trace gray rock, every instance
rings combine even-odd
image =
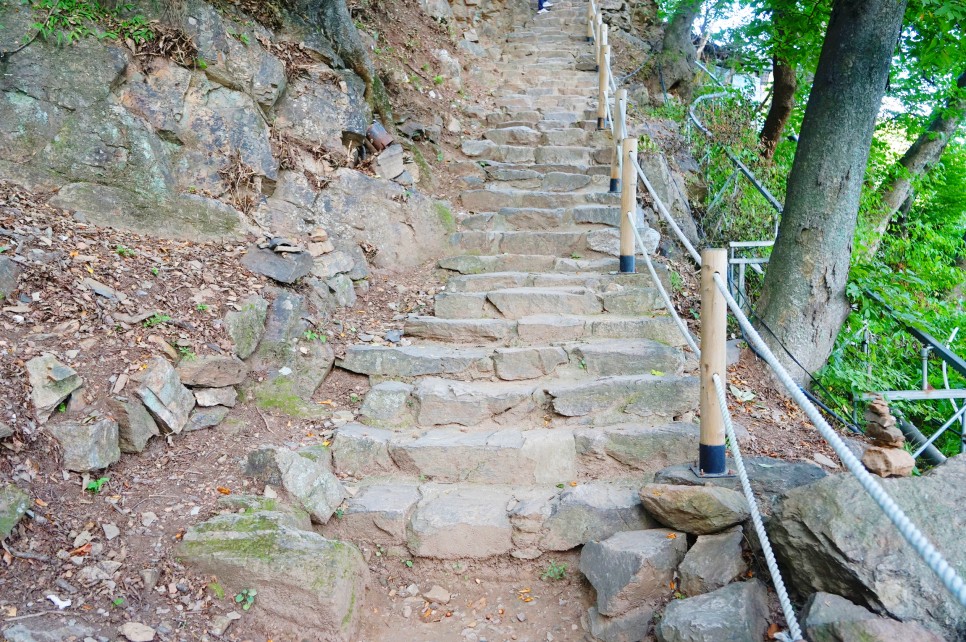
[[[378,154],[375,163],[375,168],[379,176],[388,179],[394,179],[402,174],[404,170],[403,147],[398,143],[394,143]]]
[[[357,75],[347,72],[337,72],[345,82],[347,91],[343,92],[338,83],[331,82],[333,70],[322,62],[308,68],[307,73],[292,82],[276,106],[277,117],[275,126],[298,139],[326,149],[341,149],[343,145],[343,131],[364,137],[368,126],[372,121],[372,116],[365,99],[365,83]]]
[[[402,382],[388,381],[374,386],[369,390],[359,412],[367,419],[367,423],[378,426],[401,426],[412,425],[413,419],[409,406],[413,402],[410,396],[413,390],[413,386]]]
[[[568,359],[566,352],[560,347],[535,347],[533,348],[501,348],[496,350],[493,356],[494,364],[497,376],[501,379],[510,381],[536,378],[551,374],[559,366],[567,363]]]
[[[182,383],[176,370],[164,358],[156,357],[149,360],[147,368],[141,376],[137,394],[163,431],[170,433],[180,433],[188,421],[189,415],[195,404],[194,396]]]
[[[600,614],[595,606],[588,609],[588,621],[591,633],[595,639],[605,642],[640,642],[646,639],[651,630],[655,608],[649,605],[645,605],[631,610],[621,616],[611,617]]]
[[[292,284],[311,272],[314,264],[312,256],[307,252],[293,252],[277,253],[268,249],[262,249],[252,246],[241,259],[241,263],[252,272],[263,275],[285,284]]]
[[[69,421],[49,425],[48,430],[60,445],[63,453],[63,464],[66,469],[78,472],[85,472],[106,468],[120,459],[118,424],[112,419],[101,419],[87,423]]]
[[[96,629],[83,622],[79,622],[73,618],[66,620],[54,621],[55,615],[45,618],[38,618],[17,623],[2,629],[2,638],[7,642],[62,642],[66,640],[82,640],[94,638],[100,634]]]
[[[650,374],[611,377],[573,384],[565,383],[548,387],[547,392],[552,398],[552,407],[557,413],[570,417],[592,416],[595,423],[614,423],[613,416],[632,415],[655,423],[664,422],[694,409],[697,405],[699,382],[696,377],[666,376],[659,377]]]
[[[334,467],[337,472],[359,475],[369,475],[396,471],[396,466],[389,455],[388,444],[394,433],[378,428],[351,423],[339,428],[332,443]]]
[[[137,453],[142,451],[151,437],[159,435],[160,431],[156,423],[147,410],[139,401],[133,399],[119,398],[112,398],[107,401],[107,407],[118,424],[119,432],[119,443],[120,451],[124,453]]]
[[[599,613],[609,616],[621,615],[645,603],[657,600],[666,594],[667,588],[673,580],[675,571],[687,551],[687,539],[685,534],[663,529],[620,532],[603,541],[591,541],[584,545],[580,559],[580,569],[594,587],[597,595],[596,606]]]
[[[12,427],[7,424],[7,423],[0,421],[0,439],[4,439],[13,435],[14,431]]]
[[[753,492],[760,498],[765,498],[769,501],[794,488],[812,483],[828,475],[820,466],[801,461],[793,462],[767,457],[753,457],[744,459],[746,469]],[[690,468],[690,464],[676,464],[663,469],[654,474],[654,483],[701,486],[710,485],[737,490],[741,488],[738,478],[698,478]],[[728,460],[729,468],[734,468],[733,462]]]
[[[534,390],[532,385],[512,386],[495,382],[464,382],[428,377],[419,380],[412,396],[418,401],[417,416],[420,425],[426,426],[456,424],[472,426],[506,413],[512,410],[526,412],[534,408],[532,397]]]
[[[761,642],[768,627],[767,590],[761,581],[754,579],[749,581],[734,583],[710,593],[681,600],[674,600],[665,609],[662,618],[656,628],[657,638],[661,642]]]
[[[441,559],[484,558],[508,553],[512,547],[512,530],[506,511],[509,495],[494,487],[459,486],[427,484],[420,487],[422,496],[413,515],[408,536],[408,548],[413,555]]]
[[[313,275],[323,279],[329,279],[339,274],[348,273],[354,269],[355,262],[351,254],[342,250],[338,249],[316,258],[312,271]]]
[[[196,388],[193,391],[198,406],[205,407],[219,406],[234,407],[237,402],[237,392],[234,387],[229,386],[227,387],[205,388]]]
[[[253,295],[241,303],[240,310],[228,312],[225,317],[224,322],[225,327],[234,345],[235,354],[242,359],[247,359],[255,350],[263,335],[268,306],[268,301],[257,295]]]
[[[356,294],[351,280],[346,274],[340,274],[327,280],[326,282],[332,292],[336,304],[345,307],[352,307],[356,301]]]
[[[0,541],[9,536],[30,505],[30,498],[26,493],[12,484],[1,484],[0,489]]]
[[[670,374],[678,374],[684,365],[684,354],[679,350],[648,339],[627,339],[623,340],[607,340],[581,344],[568,350],[589,374],[596,376],[609,376],[643,374],[649,374],[654,370]]]
[[[492,375],[493,366],[489,350],[481,348],[452,348],[445,346],[429,345],[390,347],[362,345],[352,345],[347,347],[345,356],[338,365],[344,369],[363,374],[393,377],[404,377],[439,374],[462,374],[474,378]]]
[[[324,529],[325,536],[351,539],[362,539],[376,545],[385,546],[400,546],[406,543],[407,529],[410,517],[420,497],[418,488],[415,484],[395,483],[386,485],[376,485],[365,487],[356,495],[348,500],[348,505],[344,513],[339,519],[329,520]]]
[[[643,472],[645,478],[670,464],[694,459],[699,443],[700,429],[698,424],[679,422],[649,427],[638,424],[619,424],[602,428],[586,447],[587,452],[614,459],[624,465]]]
[[[20,266],[7,256],[0,256],[0,300],[10,300],[12,293],[17,292],[20,274]]]
[[[216,576],[227,591],[238,592],[246,588],[257,589],[260,624],[278,633],[294,635],[310,630],[321,639],[344,642],[356,639],[369,572],[360,552],[351,544],[328,540],[311,531],[306,519],[274,511],[256,510],[245,514],[233,513],[220,515],[188,530],[177,550],[177,556],[202,573]]]
[[[246,464],[246,474],[255,477],[259,482],[283,487],[309,514],[316,523],[325,524],[342,502],[348,495],[340,481],[332,474],[327,458],[320,461],[320,453],[314,449],[306,449],[295,451],[274,447],[266,447],[249,453]]]
[[[200,407],[195,409],[191,414],[188,422],[184,428],[184,432],[192,432],[217,426],[226,418],[230,411],[229,407],[215,405],[210,407]]]
[[[31,387],[31,397],[35,410],[35,414],[39,423],[44,424],[61,403],[69,397],[72,393],[83,385],[82,379],[73,369],[57,360],[53,355],[48,353],[32,359],[27,362],[26,366]]]
[[[619,532],[652,528],[657,524],[643,511],[637,491],[631,487],[596,481],[580,484],[574,488],[567,488],[560,496],[544,526],[545,531],[540,544],[541,549],[547,551],[558,551],[569,550],[591,540],[603,540]]]
[[[750,514],[747,502],[742,494],[728,489],[713,487],[678,486],[662,484],[647,484],[640,491],[640,497],[645,510],[662,524],[692,534],[702,535],[716,533],[748,519]]]
[[[208,388],[217,388],[238,385],[244,382],[248,374],[248,366],[242,361],[236,358],[228,356],[206,355],[196,357],[190,360],[184,359],[178,364],[177,373],[184,385]]]
[[[777,502],[768,525],[770,539],[790,585],[803,594],[821,591],[847,596],[861,605],[902,621],[914,621],[949,639],[959,639],[966,628],[966,612],[951,597],[936,577],[908,547],[904,539],[850,474],[838,474],[790,491]],[[966,488],[966,457],[959,454],[920,477],[879,480],[882,487],[903,509],[913,523],[928,529],[930,537],[954,568],[966,566],[966,548],[946,544],[966,527],[961,488]],[[896,555],[897,550],[906,550],[908,554]]]
[[[688,552],[679,568],[680,591],[686,595],[693,596],[712,591],[725,586],[748,569],[742,554],[743,531],[740,526],[718,534],[700,536]]]
[[[801,622],[808,638],[814,642],[852,642],[860,640],[864,642],[941,642],[942,638],[924,628],[916,622],[901,622],[888,618],[879,616],[864,608],[836,595],[820,592],[811,596],[802,609]]]

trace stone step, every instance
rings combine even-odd
[[[668,316],[640,317],[628,317],[612,315],[596,315],[590,316],[539,314],[518,319],[443,319],[427,316],[410,316],[405,323],[405,335],[422,339],[474,344],[491,343],[500,345],[543,344],[558,341],[573,341],[591,339],[648,339],[679,348],[684,345],[684,341],[672,320]]]
[[[595,166],[595,173],[588,173],[588,166],[574,166],[577,171],[565,172],[541,172],[534,169],[527,169],[511,165],[493,169],[489,166],[484,168],[486,175],[485,182],[498,183],[502,186],[517,189],[524,189],[548,192],[570,192],[574,193],[591,191],[598,192],[609,189],[609,166]]]
[[[471,212],[495,212],[505,208],[525,208],[554,209],[564,207],[575,207],[583,205],[619,205],[621,195],[604,192],[573,194],[512,189],[492,189],[467,190],[461,193],[460,197],[464,207]]]
[[[472,292],[482,292],[513,287],[584,287],[600,291],[615,283],[625,287],[647,287],[652,285],[650,277],[647,273],[626,274],[605,274],[593,272],[585,273],[522,272],[504,272],[454,276],[449,279],[446,285],[446,291],[455,293]]]
[[[438,318],[495,318],[514,319],[541,314],[556,314],[586,316],[606,312],[633,316],[638,315],[651,315],[663,306],[656,289],[649,287],[637,287],[620,288],[599,293],[584,287],[522,287],[470,293],[453,293],[443,292],[437,295],[435,313]]]
[[[484,137],[498,145],[522,145],[539,146],[586,147],[596,148],[612,145],[609,133],[605,132],[587,132],[578,128],[554,129],[543,131],[527,126],[518,126],[508,127],[504,126],[484,132]]]
[[[475,231],[453,233],[452,241],[464,250],[492,254],[510,253],[517,254],[547,254],[561,256],[571,256],[575,254],[594,256],[599,254],[588,246],[587,231],[499,231],[495,232]]]
[[[605,225],[617,228],[619,221],[619,208],[608,206],[580,206],[582,207],[549,209],[533,208],[504,208],[495,213],[489,212],[468,216],[460,220],[460,229],[480,231],[538,230],[561,230],[577,225]]]
[[[618,260],[613,258],[595,259],[578,259],[557,257],[549,255],[526,255],[514,254],[492,255],[471,255],[463,254],[442,259],[437,263],[440,268],[466,274],[475,274],[489,272],[506,272],[523,271],[546,272],[550,271],[565,272],[594,271],[605,272],[616,271],[619,267]]]
[[[547,388],[552,410],[557,414],[582,420],[592,425],[604,425],[624,421],[646,421],[652,424],[669,421],[674,417],[685,416],[698,407],[699,379],[693,376],[659,376],[647,374],[618,376],[573,384],[565,383]]]

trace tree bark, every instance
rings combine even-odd
[[[845,290],[861,191],[877,114],[886,88],[892,54],[896,46],[906,0],[835,0],[804,118],[799,143],[788,182],[784,212],[758,305],[759,316],[775,336],[766,331],[763,335],[799,384],[825,363],[849,308]],[[794,365],[779,344],[780,341],[803,365]]]
[[[772,91],[772,101],[762,129],[760,133],[761,155],[768,160],[773,158],[777,145],[781,138],[788,120],[794,108],[794,101],[797,88],[796,65],[776,54],[773,58],[773,69],[774,79]]]
[[[880,188],[882,194],[881,201],[873,216],[873,228],[868,246],[855,248],[855,258],[860,261],[869,261],[873,259],[895,214],[912,195],[914,180],[929,171],[940,159],[947,146],[966,116],[966,98],[955,97],[951,99],[942,107],[934,111],[929,127],[925,130],[909,148],[898,162],[899,168],[895,178]],[[966,89],[966,71],[958,77],[957,89]]]
[[[704,0],[686,0],[678,8],[665,30],[660,53],[656,57],[656,63],[653,73],[648,79],[647,85],[651,96],[660,98],[665,92],[677,94],[684,103],[690,102],[694,72],[694,62],[696,58],[696,49],[691,38],[693,24],[700,11]]]

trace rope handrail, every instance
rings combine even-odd
[[[714,373],[712,377],[715,387],[717,399],[721,411],[726,433],[728,446],[731,451],[738,477],[750,510],[752,522],[764,555],[767,567],[777,594],[789,631],[788,635],[781,636],[786,640],[793,642],[802,640],[802,634],[763,523],[756,499],[750,485],[749,478],[740,451],[730,412],[724,387],[718,374]]]
[[[667,292],[657,275],[656,271],[635,224],[633,213],[627,212],[626,216],[630,219],[631,225],[631,229],[635,238],[640,251],[643,257],[653,282],[678,329],[686,342],[696,356],[700,358],[700,350],[695,339],[675,309]]]
[[[929,540],[912,522],[902,509],[864,467],[806,396],[777,359],[730,293],[720,274],[715,273],[713,277],[717,288],[722,294],[744,333],[745,337],[759,355],[769,366],[795,402],[805,413],[848,470],[876,503],[905,539],[961,605],[966,607],[966,583]]]
[[[701,259],[700,255],[671,216],[669,212],[647,178],[636,157],[632,155],[631,160],[633,163],[639,179],[644,185],[654,201],[659,213],[665,221],[675,233],[695,262],[699,267],[701,264]]]

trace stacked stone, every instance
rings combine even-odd
[[[885,399],[878,395],[867,407],[864,416],[866,423],[866,435],[872,439],[873,445],[868,448],[862,458],[862,462],[869,471],[882,477],[897,477],[910,476],[915,465],[915,459],[904,449],[905,437],[896,426],[896,419],[892,415]]]

